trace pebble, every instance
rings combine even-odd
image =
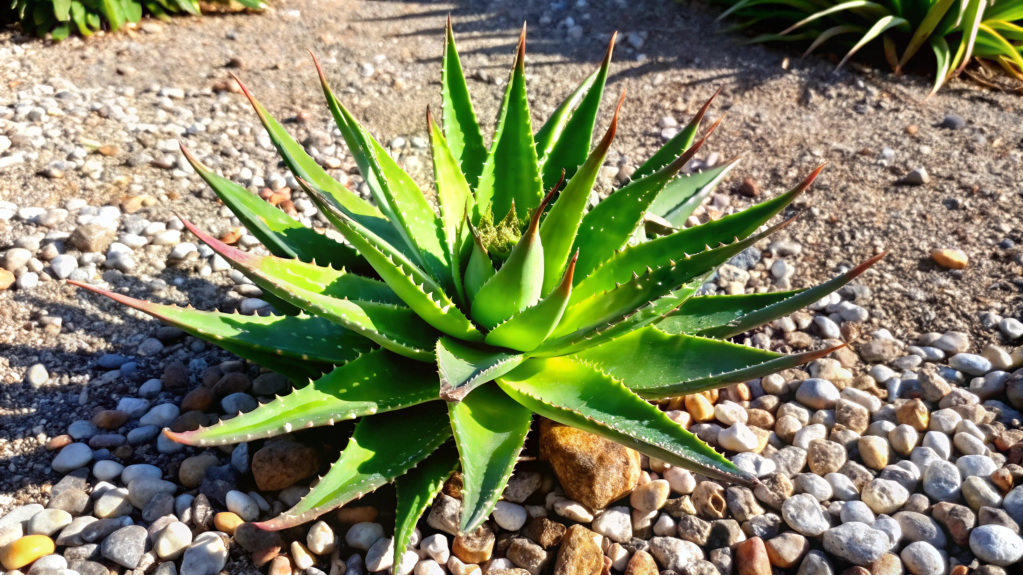
[[[905,184],[918,186],[927,184],[930,180],[930,177],[927,171],[923,166],[912,170],[905,175],[902,181]]]
[[[360,550],[367,551],[379,540],[384,538],[384,531],[382,525],[376,523],[365,522],[355,524],[350,528],[345,536],[346,543],[351,547]]]
[[[256,502],[246,494],[239,491],[234,490],[228,492],[226,496],[226,505],[228,510],[236,514],[245,521],[255,521],[259,516],[259,508]]]
[[[503,529],[510,531],[518,531],[525,523],[528,517],[526,510],[523,506],[506,501],[498,501],[496,504],[492,514],[494,521]]]
[[[890,548],[891,544],[888,535],[861,522],[851,522],[826,530],[823,535],[823,544],[826,551],[855,565],[868,566],[881,557]]]
[[[184,553],[179,573],[183,575],[217,575],[226,565],[228,558],[228,550],[223,539],[215,533],[207,532],[197,536],[194,542],[187,547]]]
[[[164,528],[160,530],[153,540],[153,549],[161,559],[170,560],[175,560],[182,556],[188,546],[192,541],[192,533],[189,527],[184,523],[177,521],[173,521]]]
[[[794,530],[807,537],[817,537],[823,534],[830,526],[816,498],[809,494],[799,494],[788,498],[782,505],[782,516],[786,523]]]
[[[931,544],[920,541],[908,544],[902,551],[900,556],[907,570],[914,575],[944,575],[946,572],[946,563],[945,559],[939,551]]]
[[[101,546],[101,552],[104,558],[129,569],[137,567],[145,551],[148,534],[146,528],[136,525],[129,525],[115,531],[105,538]]]
[[[42,535],[51,536],[61,530],[72,522],[72,517],[70,513],[66,511],[58,509],[46,509],[36,514],[29,520],[26,532],[30,535]]]
[[[88,445],[81,443],[72,443],[63,448],[54,459],[51,464],[54,471],[65,474],[76,469],[83,467],[92,461],[93,457],[93,451]]]
[[[9,571],[19,569],[31,563],[44,556],[52,554],[55,550],[54,542],[48,537],[44,535],[28,535],[20,538],[0,549],[0,564]]]

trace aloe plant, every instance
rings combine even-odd
[[[757,479],[699,440],[648,400],[686,395],[755,378],[823,356],[832,348],[792,356],[738,345],[725,340],[821,299],[864,271],[877,257],[813,289],[745,295],[699,295],[698,289],[723,263],[789,223],[762,228],[811,185],[820,167],[786,193],[739,213],[687,229],[682,225],[736,162],[691,175],[681,172],[713,131],[694,143],[710,100],[681,132],[634,172],[632,181],[587,212],[587,201],[615,134],[621,98],[607,131],[590,149],[614,41],[600,65],[535,134],[532,130],[525,81],[525,29],[522,34],[491,144],[486,146],[467,90],[449,21],[443,62],[441,127],[427,114],[439,211],[435,210],[416,183],[335,97],[317,63],[327,104],[376,201],[375,206],[332,179],[242,86],[290,171],[346,242],[340,243],[307,228],[186,154],[198,172],[270,252],[262,256],[226,245],[186,221],[187,228],[294,314],[262,317],[203,311],[145,302],[78,283],[291,378],[296,389],[252,411],[194,431],[166,434],[175,441],[200,447],[256,440],[300,429],[359,419],[339,459],[303,500],[281,516],[258,524],[270,530],[299,524],[394,480],[397,488],[396,555],[404,550],[416,523],[450,473],[460,467],[464,482],[460,529],[472,532],[488,517],[512,473],[535,414],[602,436],[657,458],[714,478],[752,486]],[[656,219],[658,233],[646,233],[647,219]]]
[[[926,42],[935,55],[935,77],[931,95],[946,82],[963,71],[973,56],[994,62],[1016,79],[1023,80],[1023,0],[930,0],[898,1],[844,0],[718,0],[731,5],[718,19],[733,15],[742,20],[738,28],[757,26],[778,27],[770,32],[753,37],[752,42],[789,41],[810,43],[804,57],[832,38],[846,39],[850,47],[839,64],[839,68],[863,47],[880,39],[889,62],[898,73]]]

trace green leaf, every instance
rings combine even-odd
[[[430,206],[419,187],[376,140],[366,132],[334,96],[318,63],[313,57],[319,72],[324,93],[336,122],[355,158],[361,172],[373,192],[378,204],[384,209],[390,221],[412,250],[412,255],[417,265],[428,272],[445,288],[454,288],[453,268],[448,251],[444,247],[442,222]]]
[[[952,74],[957,75],[961,73],[969,63],[980,25],[983,20],[985,9],[988,4],[987,0],[969,0],[962,15],[963,38],[960,43],[959,53],[957,54],[958,66]]]
[[[634,182],[650,175],[660,170],[674,161],[678,156],[691,147],[703,119],[708,111],[711,104],[720,92],[720,87],[712,95],[685,127],[660,148],[657,152],[633,172],[631,178]]]
[[[467,304],[471,305],[479,291],[496,273],[487,251],[478,234],[467,217],[466,226],[472,235],[473,243],[471,254],[464,276],[464,288]]]
[[[494,214],[504,214],[510,211],[513,201],[519,213],[528,213],[537,207],[543,196],[542,182],[538,175],[538,163],[534,142],[526,93],[526,82],[524,70],[525,50],[525,27],[523,27],[514,66],[499,114],[498,122],[493,141],[483,168],[476,194],[477,199],[472,221],[477,226],[484,211],[489,207]]]
[[[601,324],[584,323],[581,328],[560,337],[547,340],[538,348],[528,353],[532,357],[551,357],[572,354],[600,344],[661,320],[681,306],[692,297],[712,273],[708,271],[690,281],[678,289],[672,291],[622,316],[613,317]]]
[[[506,261],[493,277],[481,287],[472,302],[471,311],[472,318],[487,329],[492,329],[500,323],[536,303],[541,297],[544,269],[544,252],[538,228],[540,216],[553,195],[553,191],[544,198],[533,214],[528,228],[519,241],[512,249]]]
[[[272,355],[300,364],[304,361],[339,364],[345,363],[373,349],[374,345],[358,334],[318,317],[308,316],[248,316],[218,312],[209,312],[139,300],[80,282],[70,281],[68,283],[108,297],[117,302],[145,313],[165,323],[182,329],[191,335],[219,345],[224,342],[249,351],[244,356],[258,363],[261,356]]]
[[[252,95],[240,80],[235,76],[236,80],[253,107],[276,148],[281,155],[289,169],[294,175],[314,185],[325,192],[368,227],[374,228],[389,225],[380,210],[348,190],[333,178],[307,154],[304,150]]]
[[[395,523],[395,544],[393,565],[400,565],[402,557],[409,545],[419,519],[441,490],[445,482],[459,466],[459,458],[456,444],[447,441],[418,465],[399,477],[395,481],[397,503]]]
[[[474,325],[450,299],[436,281],[377,236],[340,211],[334,214],[337,229],[360,253],[387,284],[418,316],[431,325],[449,335],[470,341],[483,341],[483,336]],[[313,192],[313,195],[322,201],[326,199]]]
[[[677,261],[670,261],[662,267],[647,270],[627,281],[576,303],[570,298],[569,306],[551,337],[558,339],[567,337],[573,341],[608,323],[613,323],[649,303],[673,291],[679,286],[688,283],[714,269],[738,253],[791,223],[793,218],[749,238],[716,248],[706,250],[692,256],[687,256]]]
[[[546,216],[540,228],[541,243],[544,247],[544,282],[542,294],[547,295],[554,289],[563,273],[582,221],[585,208],[600,169],[616,132],[619,111],[624,100],[624,92],[619,101],[609,127],[601,141],[561,192]]]
[[[616,284],[626,282],[649,268],[659,268],[674,260],[682,259],[688,254],[699,253],[707,247],[737,239],[744,239],[785,208],[809,187],[823,168],[823,164],[791,190],[771,200],[763,202],[741,212],[696,226],[615,252],[611,257],[576,285],[570,303],[576,303],[594,295],[614,288]]]
[[[916,28],[912,37],[903,54],[896,71],[898,72],[921,47],[944,17],[948,9],[958,0],[934,0],[930,5],[923,19]]]
[[[650,212],[662,217],[671,223],[674,227],[679,228],[683,227],[686,221],[693,213],[706,199],[719,183],[739,162],[740,158],[736,158],[720,166],[689,174],[680,175],[670,181],[657,196],[650,208]]]
[[[424,361],[432,361],[434,342],[439,334],[412,310],[406,307],[352,299],[339,299],[301,287],[292,282],[304,281],[307,287],[316,287],[317,284],[299,276],[289,278],[290,281],[263,271],[260,266],[265,262],[274,260],[273,256],[255,256],[239,250],[210,237],[185,220],[185,226],[202,241],[207,244],[264,290],[311,314],[321,316],[355,332],[398,354]]]
[[[532,307],[528,308],[495,327],[485,338],[486,344],[527,352],[531,351],[543,343],[554,330],[562,318],[572,290],[572,282],[577,254],[569,263],[561,282],[548,296]]]
[[[878,19],[856,44],[847,52],[836,68],[840,69],[858,50],[884,32],[892,28],[908,28],[909,22],[905,19],[890,15]]]
[[[67,22],[63,22],[55,27],[51,31],[51,38],[55,41],[59,41],[67,38],[70,33],[70,24]]]
[[[524,359],[523,355],[496,348],[469,344],[450,337],[442,337],[437,340],[436,351],[437,365],[440,378],[440,398],[450,402],[461,401],[469,392],[518,366]]]
[[[978,41],[983,37],[986,42],[994,49],[994,52],[1011,60],[1018,67],[1023,69],[1023,59],[1015,46],[1004,37],[991,27],[981,22],[978,32]]]
[[[749,486],[756,484],[755,477],[736,466],[670,419],[667,415],[626,388],[621,382],[582,363],[565,357],[545,359],[533,359],[497,380],[498,385],[513,399],[541,416],[600,436],[664,461],[707,476]]]
[[[248,412],[220,422],[212,426],[181,433],[164,431],[168,437],[179,443],[196,446],[224,445],[276,436],[300,429],[329,425],[363,416],[403,409],[437,399],[435,370],[428,364],[399,356],[385,350],[377,349],[334,369],[328,374],[306,386]]]
[[[679,157],[647,177],[636,179],[610,195],[598,204],[584,216],[574,239],[573,248],[581,253],[577,266],[577,282],[588,276],[604,262],[611,258],[622,248],[627,245],[638,225],[643,221],[644,215],[656,201],[660,193],[698,151],[720,122],[720,118],[701,140],[689,148]]]
[[[302,524],[328,511],[360,497],[395,479],[425,459],[452,436],[444,405],[440,402],[429,402],[411,408],[365,417],[359,421],[347,446],[329,471],[301,501],[284,514],[274,519],[256,524],[261,529],[278,530]]]
[[[53,16],[59,21],[64,22],[68,20],[70,14],[71,0],[53,0]]]
[[[778,34],[783,36],[807,24],[825,17],[847,10],[869,17],[886,16],[891,15],[887,8],[880,4],[866,0],[852,0],[850,1],[841,3],[816,12],[792,25]]]
[[[678,334],[668,334],[651,325],[606,343],[569,356],[623,382],[625,386],[647,399],[658,399],[687,395],[746,381],[800,365],[831,353],[838,348],[831,348],[799,354],[787,355],[717,340]]]
[[[92,36],[92,31],[87,22],[85,7],[81,3],[76,0],[72,0],[70,10],[71,19],[75,24],[78,30],[78,32],[84,36]]]
[[[544,189],[548,189],[556,184],[564,171],[565,177],[571,179],[580,165],[586,162],[606,81],[616,37],[616,32],[610,40],[605,56],[592,83],[579,103],[577,107],[553,141],[550,149],[543,154],[541,169]],[[600,163],[593,170],[595,176]],[[569,246],[565,247],[567,260],[567,250]],[[560,268],[556,273],[560,275]]]
[[[542,161],[550,151],[560,137],[568,122],[572,111],[579,103],[593,85],[602,69],[598,68],[583,80],[581,84],[559,105],[534,137],[535,148],[537,152],[538,160]]]
[[[367,273],[372,269],[354,248],[330,239],[310,229],[239,185],[216,174],[204,165],[182,145],[182,152],[192,166],[243,224],[273,255],[284,258],[297,258],[305,262],[318,262],[322,265],[343,266],[357,273]]]
[[[462,264],[466,261],[461,257],[466,251],[469,231],[465,223],[474,201],[474,196],[457,162],[452,154],[444,137],[434,122],[428,110],[427,115],[428,128],[431,138],[435,183],[438,201],[441,213],[446,243],[453,271],[453,283],[460,300],[465,300],[461,274]]]
[[[446,40],[442,68],[443,128],[452,154],[458,163],[470,188],[476,188],[487,154],[487,149],[484,143],[479,124],[474,111],[456,47],[449,14],[446,29]]]
[[[460,532],[472,533],[489,517],[511,474],[532,422],[532,411],[506,395],[496,384],[478,386],[460,402],[448,404],[451,424],[462,464],[462,475],[463,481]]]
[[[809,55],[821,45],[833,37],[841,34],[852,33],[857,33],[861,34],[865,32],[863,26],[853,25],[839,25],[825,30],[818,35],[803,54],[804,58]]]
[[[884,252],[869,259],[850,270],[826,282],[805,290],[724,296],[703,296],[689,299],[674,313],[657,324],[659,329],[668,333],[683,333],[705,337],[728,338],[748,331],[814,303],[845,285],[860,275],[888,253]]]

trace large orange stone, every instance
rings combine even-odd
[[[540,458],[549,462],[569,498],[595,509],[605,509],[610,503],[630,494],[637,484],[641,473],[639,454],[633,450],[593,434],[544,419],[540,426]]]
[[[5,569],[10,570],[19,569],[30,564],[41,557],[54,553],[55,549],[54,543],[49,537],[42,535],[28,535],[12,542],[0,550],[0,561]]]

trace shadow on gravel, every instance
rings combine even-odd
[[[738,91],[750,90],[788,72],[779,65],[782,59],[796,53],[741,45],[742,37],[734,34],[726,35],[729,50],[720,50],[721,40],[707,41],[708,37],[720,34],[728,25],[714,22],[717,12],[697,9],[670,1],[652,3],[641,11],[632,10],[624,0],[589,0],[580,8],[574,0],[551,2],[547,0],[501,1],[465,0],[456,3],[456,8],[414,9],[435,4],[431,2],[409,2],[405,0],[378,0],[382,3],[408,4],[410,9],[398,17],[362,18],[364,22],[397,21],[416,26],[416,30],[392,35],[396,38],[434,41],[444,35],[444,22],[450,12],[462,57],[478,54],[505,56],[514,51],[523,22],[527,23],[527,53],[560,57],[556,60],[530,62],[530,66],[556,66],[564,62],[600,62],[604,46],[614,32],[620,33],[615,51],[615,61],[640,63],[611,74],[609,84],[626,77],[656,76],[657,72],[681,68],[719,72],[681,85],[690,86],[719,83],[727,79],[736,82]],[[566,18],[584,29],[580,39],[570,38]],[[471,47],[480,41],[486,41],[486,47]],[[540,18],[550,18],[550,24],[540,24]],[[437,57],[422,62],[440,62]],[[835,81],[828,73],[825,82]],[[495,64],[493,70],[504,69]]]

